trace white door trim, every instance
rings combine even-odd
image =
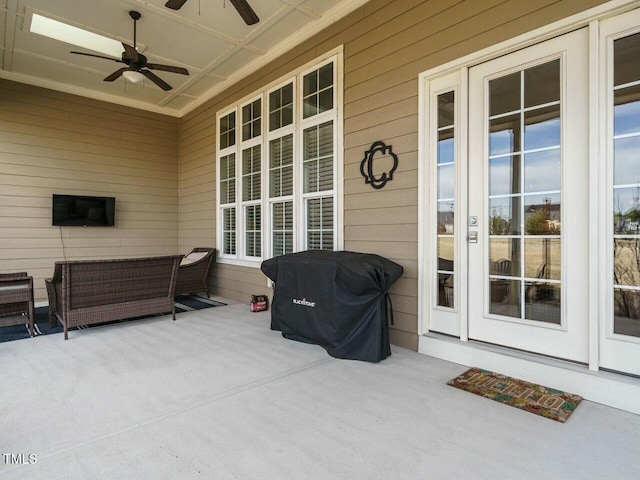
[[[589,188],[592,196],[589,201],[589,261],[598,267],[589,271],[589,363],[586,367],[535,355],[525,354],[504,348],[491,347],[468,341],[466,334],[466,316],[462,318],[460,339],[430,333],[427,313],[425,279],[429,276],[428,250],[424,240],[430,234],[424,201],[428,196],[428,158],[426,144],[425,128],[428,124],[428,107],[427,96],[429,80],[453,72],[461,72],[463,92],[466,88],[466,74],[468,67],[585,26],[589,26],[589,81],[590,97],[602,100],[600,90],[602,70],[599,64],[599,20],[640,7],[639,0],[614,0],[441,65],[419,74],[419,135],[419,181],[418,187],[419,209],[418,228],[419,234],[418,257],[419,266],[418,316],[419,352],[461,364],[496,370],[506,374],[549,385],[552,380],[555,387],[579,394],[590,400],[640,414],[640,379],[599,370],[599,319],[609,314],[607,308],[598,273],[606,270],[608,262],[601,254],[605,240],[598,228],[598,221],[606,216],[606,207],[602,201],[606,196],[606,185],[599,181],[606,170],[597,160],[603,156],[605,146],[598,141],[603,122],[602,107],[590,101],[589,140]],[[458,232],[466,237],[467,222],[462,222],[463,228]]]

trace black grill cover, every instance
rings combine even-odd
[[[379,255],[340,251],[312,250],[281,256],[264,261],[260,269],[276,284],[271,311],[271,330],[280,330],[285,338],[320,345],[332,356],[338,358],[378,362],[390,355],[387,301],[387,292],[403,273],[403,267]]]

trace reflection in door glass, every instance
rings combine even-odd
[[[614,232],[613,245],[613,333],[627,336],[640,337],[640,161],[640,76],[640,33],[615,40],[613,49],[614,53],[613,119],[613,137],[611,138],[613,154],[613,227]]]
[[[437,96],[438,111],[437,148],[437,212],[437,231],[436,235],[437,253],[437,305],[441,307],[454,308],[455,248],[454,222],[455,200],[455,120],[454,111],[455,99],[454,92],[448,92]]]
[[[489,192],[488,200],[489,248],[489,313],[504,316],[555,324],[561,324],[561,132],[562,124],[560,70],[560,60],[553,60],[489,82],[489,153],[488,164]]]
[[[507,195],[513,193],[520,193],[520,155],[513,156],[504,156],[491,159],[489,167],[489,195],[493,196],[502,195]]]

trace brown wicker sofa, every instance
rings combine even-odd
[[[45,280],[49,302],[49,317],[52,328],[59,320],[64,328],[64,337],[67,341],[69,328],[154,314],[171,313],[175,321],[174,295],[177,271],[182,255],[123,259],[63,261],[55,263],[53,277]]]
[[[216,254],[216,248],[195,248],[182,259],[177,275],[175,295],[203,292],[209,297],[208,280],[209,271]]]

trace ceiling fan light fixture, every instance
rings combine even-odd
[[[126,79],[133,83],[138,83],[142,82],[144,78],[143,74],[137,71],[133,70],[128,70],[122,73],[125,78]]]

